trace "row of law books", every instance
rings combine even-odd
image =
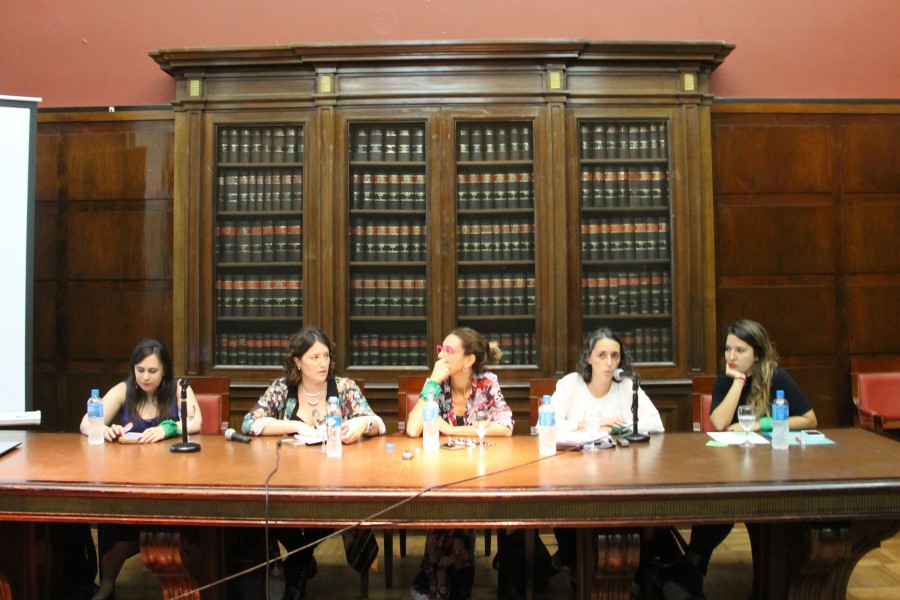
[[[425,175],[421,173],[366,173],[352,173],[350,195],[352,209],[367,210],[411,210],[424,211],[425,207],[427,185]]]
[[[402,220],[398,222],[360,225],[358,221],[350,227],[349,237],[351,261],[360,262],[370,261],[385,262],[403,262],[424,261],[426,257],[427,241],[425,224],[417,224],[407,220]]]
[[[654,362],[664,362],[672,360],[672,338],[671,327],[636,327],[622,332],[622,339],[625,346],[632,354],[634,360],[639,363]]]
[[[459,161],[491,161],[532,160],[531,127],[523,125],[498,124],[467,124],[459,126],[457,145]]]
[[[537,352],[535,342],[535,334],[532,332],[522,332],[516,333],[500,332],[498,333],[484,333],[485,337],[490,341],[495,341],[500,347],[502,354],[500,361],[500,365],[514,365],[537,364]],[[486,367],[490,371],[490,364]]]
[[[302,210],[303,186],[302,173],[273,170],[247,171],[219,173],[216,199],[217,211],[267,211],[284,210],[297,211]]]
[[[300,262],[302,258],[302,224],[275,220],[259,221],[250,223],[231,220],[223,220],[216,225],[216,240],[217,258],[220,263],[256,263],[279,262]]]
[[[535,314],[535,278],[531,274],[518,276],[461,276],[458,280],[458,309],[460,316],[530,316]]]
[[[638,122],[622,123],[597,122],[593,123],[582,123],[579,128],[580,144],[580,154],[582,159],[647,159],[666,158],[668,153],[668,141],[667,124],[663,122]]]
[[[671,278],[667,272],[656,271],[652,272],[595,273],[582,278],[582,302],[583,310],[586,315],[665,315],[671,312]]]
[[[581,174],[581,193],[582,207],[666,207],[668,198],[668,174],[666,169],[644,165],[605,167],[583,167]]]
[[[464,261],[527,260],[533,260],[535,249],[535,228],[533,223],[523,222],[510,222],[492,218],[490,221],[477,224],[459,224],[458,229],[457,245],[458,249],[458,259]]]
[[[534,204],[533,177],[530,171],[519,172],[457,173],[457,193],[458,209],[511,209],[532,208]]]
[[[220,163],[303,163],[304,155],[305,136],[303,127],[280,126],[242,127],[224,128],[219,131],[218,159]]]
[[[401,317],[426,317],[426,283],[424,278],[411,275],[396,275],[371,277],[350,276],[350,314],[355,317],[376,316]]]
[[[352,140],[351,161],[391,162],[419,162],[424,161],[424,149],[425,135],[424,128],[420,126],[410,126],[401,124],[358,128],[352,133]]]
[[[352,334],[350,341],[350,363],[359,366],[388,366],[411,365],[428,365],[429,354],[425,336],[417,334],[402,334],[368,333],[366,334]]]
[[[664,260],[670,259],[669,240],[669,223],[667,219],[654,217],[638,218],[624,218],[585,219],[581,225],[581,240],[582,260]]]
[[[216,359],[219,365],[259,365],[264,366],[281,365],[284,357],[290,336],[267,333],[221,333],[216,336]]]
[[[303,298],[303,279],[274,275],[269,276],[253,275],[223,274],[216,277],[216,299],[218,316],[223,318],[236,317],[300,317]]]

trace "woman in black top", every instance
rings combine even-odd
[[[713,388],[710,420],[716,429],[742,431],[737,418],[737,406],[752,405],[757,418],[752,429],[765,432],[771,431],[771,406],[777,390],[783,390],[789,405],[789,429],[794,430],[816,428],[817,418],[802,390],[784,369],[777,367],[778,356],[765,329],[757,322],[745,319],[736,321],[728,327],[724,346],[725,372],[718,376]],[[666,598],[703,598],[702,584],[713,551],[730,534],[733,524],[697,525],[692,528],[690,543],[682,560],[661,575],[664,580],[663,591]],[[756,526],[747,525],[755,556],[758,545],[754,541],[758,535]]]

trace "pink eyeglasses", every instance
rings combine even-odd
[[[439,344],[436,347],[437,354],[440,354],[442,351],[449,355],[453,354],[456,350],[453,348],[448,346],[444,346]]]

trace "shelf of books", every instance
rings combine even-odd
[[[533,365],[537,363],[535,300],[536,265],[535,258],[535,210],[533,144],[533,127],[530,121],[463,122],[457,124],[456,139],[457,149],[456,197],[457,219],[457,319],[460,325],[469,326],[483,334],[487,340],[498,342],[504,353],[500,363],[504,365]]]
[[[349,246],[349,365],[356,367],[426,366],[430,356],[427,350],[427,241],[426,230],[427,200],[425,138],[425,124],[421,122],[350,123],[349,138]]]
[[[666,120],[592,120],[579,120],[580,164],[580,207],[583,328],[586,334],[600,326],[609,326],[622,335],[636,362],[645,363],[669,362],[673,361],[672,256],[670,249],[671,200],[668,182],[669,177],[668,124]]]
[[[302,126],[282,124],[241,126],[233,124],[217,128],[215,245],[216,249],[215,284],[215,307],[216,365],[221,366],[275,366],[280,364],[290,332],[299,330],[303,319],[303,186],[304,130]]]

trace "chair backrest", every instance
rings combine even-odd
[[[712,390],[716,377],[703,375],[692,377],[692,391],[691,398],[693,431],[706,432],[717,430],[712,424],[710,418],[712,399]]]
[[[865,427],[877,429],[900,427],[900,375],[900,371],[881,373],[855,373],[855,386],[856,395],[854,399],[857,404],[859,415],[859,424]]]
[[[398,433],[404,434],[409,412],[412,410],[419,398],[419,393],[421,392],[427,378],[426,376],[398,376]]]
[[[230,377],[202,376],[190,376],[190,385],[194,393],[201,411],[202,421],[201,434],[219,434],[224,422],[226,428],[230,426]]]
[[[536,426],[538,421],[538,414],[541,398],[545,395],[552,395],[556,388],[557,378],[536,378],[530,380],[529,397],[529,423],[530,427]]]
[[[863,356],[852,358],[850,362],[852,400],[856,409],[854,416],[855,425],[871,429],[882,429],[886,420],[894,423],[888,423],[887,428],[897,428],[900,417],[900,387],[893,378],[900,377],[900,356]]]

